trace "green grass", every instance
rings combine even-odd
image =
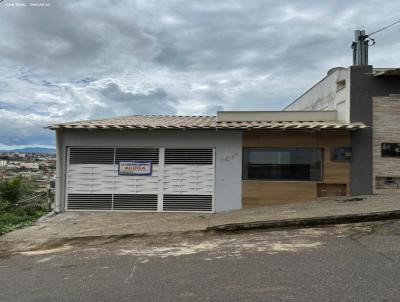
[[[34,204],[23,205],[6,211],[0,212],[0,235],[4,234],[18,228],[29,225],[33,224],[36,220],[47,213],[48,211],[45,206],[45,204],[39,203],[32,203]]]

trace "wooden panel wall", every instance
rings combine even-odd
[[[323,172],[324,174],[322,182],[302,181],[277,181],[255,180],[243,180],[242,185],[242,197],[243,207],[254,207],[290,203],[310,201],[315,200],[317,196],[317,183],[334,184],[345,184],[347,188],[347,194],[349,194],[350,171],[350,163],[346,162],[331,162],[331,148],[336,147],[350,146],[350,140],[348,131],[340,130],[323,130],[315,132],[297,131],[284,131],[276,132],[259,130],[244,132],[243,139],[243,147],[254,147],[299,148],[303,147],[308,148],[324,148]]]

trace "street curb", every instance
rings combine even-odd
[[[337,215],[333,216],[315,217],[295,219],[274,220],[266,221],[260,221],[240,223],[225,224],[207,227],[207,231],[237,231],[251,229],[268,229],[291,228],[316,227],[327,225],[343,224],[387,220],[396,219],[400,218],[400,210],[394,210],[396,211],[376,212],[359,214]]]

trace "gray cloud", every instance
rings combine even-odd
[[[330,67],[351,65],[351,44],[354,29],[361,28],[372,31],[397,19],[400,4],[395,1],[380,2],[372,0],[367,1],[265,0],[243,1],[237,0],[171,1],[147,0],[126,1],[98,0],[73,1],[61,0],[48,0],[51,6],[42,8],[16,7],[9,4],[23,1],[5,0],[0,6],[0,144],[12,145],[41,144],[53,144],[53,133],[39,128],[50,123],[71,120],[107,117],[111,115],[140,114],[213,114],[218,110],[279,110],[323,76]],[[377,45],[370,49],[371,62],[378,67],[399,65],[400,60],[396,54],[400,43],[396,40],[400,27],[396,27],[377,36]]]
[[[160,88],[150,91],[147,93],[137,93],[122,91],[120,87],[115,83],[109,83],[107,86],[99,90],[100,99],[105,100],[107,104],[113,104],[112,108],[116,112],[132,114],[139,114],[148,115],[154,113],[154,109],[157,108],[157,112],[168,115],[177,113],[176,107],[177,102],[162,89]]]

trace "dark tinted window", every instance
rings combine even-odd
[[[244,179],[284,180],[303,181],[318,181],[322,180],[322,149],[299,149],[257,148],[245,148],[243,156],[243,165]]]
[[[382,143],[381,149],[382,157],[400,157],[400,143]]]

